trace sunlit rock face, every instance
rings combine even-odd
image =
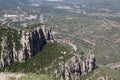
[[[94,70],[96,67],[96,62],[95,55],[93,54],[88,54],[90,55],[86,57],[85,60],[81,60],[79,56],[80,55],[76,55],[71,58],[68,62],[64,63],[65,62],[60,63],[60,68],[61,76],[61,80],[79,80],[81,76],[85,75],[89,72]]]
[[[20,51],[19,57],[19,61],[24,61],[29,58],[30,58],[42,49],[43,46],[48,42],[53,42],[53,38],[51,34],[51,30],[49,28],[43,27],[38,27],[33,30],[29,32],[22,31],[22,34],[21,41],[20,41],[23,47]]]
[[[0,45],[1,47],[0,51],[1,53],[0,68],[5,67],[9,65],[13,62],[20,61],[18,62],[23,62],[27,60],[29,58],[30,58],[36,54],[40,51],[41,51],[44,45],[48,42],[54,42],[53,37],[51,31],[48,27],[43,26],[39,26],[37,27],[36,27],[30,30],[24,30],[18,31],[19,37],[20,35],[19,44],[22,46],[18,49],[16,48],[18,44],[15,43],[14,40],[9,40],[8,37],[10,36],[7,36],[1,37],[1,41],[2,40]]]

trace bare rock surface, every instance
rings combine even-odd
[[[89,72],[94,70],[96,67],[96,62],[95,55],[93,54],[89,54],[89,56],[88,54],[84,60],[81,59],[79,55],[77,55],[73,56],[70,60],[66,62],[62,62],[59,64],[60,66],[61,80],[79,80],[81,76],[85,75]]]
[[[9,65],[13,62],[20,61],[18,62],[23,62],[27,60],[29,58],[30,58],[36,54],[40,51],[41,51],[44,46],[47,42],[54,42],[52,33],[49,27],[43,26],[38,26],[30,30],[24,30],[18,31],[18,33],[20,36],[19,42],[16,42],[21,44],[20,47],[21,45],[20,49],[18,49],[16,48],[18,44],[15,43],[14,40],[11,40],[7,38],[10,36],[5,36],[1,37],[1,41],[2,40],[0,45],[1,49],[0,48],[1,52],[0,50],[1,55],[0,56],[1,56],[0,61],[0,68],[1,68],[5,67]],[[15,32],[14,34],[16,34]],[[17,34],[16,36],[18,36]]]

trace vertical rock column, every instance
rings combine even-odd
[[[10,49],[9,51],[9,47],[8,44],[9,46],[8,39],[5,35],[5,37],[2,37],[1,48],[2,48],[1,53],[1,67],[6,67],[7,65],[11,65],[9,64],[13,61],[13,57],[11,51]]]
[[[25,47],[26,43],[25,44],[26,40],[25,35],[25,31],[22,31],[21,38],[20,43],[21,41],[22,47],[22,48],[19,52],[19,61],[22,62],[25,60],[25,54],[24,56],[25,51]]]
[[[18,53],[15,48],[16,47],[14,41],[13,43],[13,58],[14,62],[18,61]]]
[[[89,70],[87,71],[93,71],[91,70],[95,69],[96,65],[95,61],[96,63],[95,56],[96,55],[91,54],[89,57]]]
[[[81,60],[79,56],[80,55],[76,55],[72,57],[69,61],[64,64],[65,66],[66,67],[62,66],[64,67],[60,70],[62,73],[61,75],[62,79],[60,80],[64,80],[65,77],[65,80],[80,80],[80,77],[87,74],[88,72],[94,70],[96,65],[95,55],[93,54],[88,55],[85,59],[86,60]]]

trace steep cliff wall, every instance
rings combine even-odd
[[[41,51],[44,45],[48,42],[53,42],[53,37],[51,33],[51,31],[48,27],[41,25],[43,26],[39,25],[39,26],[37,25],[30,29],[26,29],[28,28],[21,30],[17,30],[6,27],[4,27],[0,28],[0,51],[1,57],[0,64],[0,68],[5,67],[11,64],[11,63],[16,61],[23,62],[29,58],[30,58],[40,51]]]
[[[83,60],[80,59],[79,55],[76,55],[72,57],[69,61],[64,63],[65,62],[60,63],[60,70],[61,76],[61,80],[80,80],[80,77],[86,74],[91,71],[93,71],[96,67],[96,62],[95,55],[93,54],[88,54],[90,55],[86,56],[87,57]]]
[[[51,30],[47,27],[43,26],[45,27],[37,27],[31,30],[26,32],[24,31],[22,31],[20,42],[21,42],[23,48],[19,51],[19,61],[24,61],[29,58],[32,58],[30,57],[34,55],[38,52],[39,52],[46,43],[46,42],[50,42],[48,41],[52,42],[53,40],[53,38],[51,34]]]

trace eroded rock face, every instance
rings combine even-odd
[[[52,31],[48,28],[44,27],[40,28],[42,27],[38,27],[33,30],[34,31],[28,32],[22,31],[21,43],[23,47],[20,51],[19,57],[19,61],[23,61],[27,59],[28,58],[32,58],[30,57],[34,55],[38,52],[39,52],[46,43],[47,42],[53,42],[53,38],[51,32]]]
[[[2,47],[1,54],[1,59],[0,63],[1,61],[1,66],[0,67],[6,67],[6,65],[10,65],[10,63],[14,60],[10,58],[12,58],[11,50],[10,50],[8,41],[7,37],[2,37],[3,42],[2,40],[1,45],[1,49]]]
[[[96,68],[96,62],[94,54],[89,54],[91,55],[87,56],[85,60],[81,60],[79,56],[77,55],[73,56],[68,62],[64,63],[65,62],[60,63],[60,70],[61,76],[61,80],[80,80],[80,78],[83,74],[84,75],[93,70]]]
[[[16,45],[14,41],[12,41],[10,42],[6,36],[2,37],[1,40],[2,38],[1,45],[1,53],[0,68],[5,67],[11,64],[11,63],[16,61],[23,62],[29,58],[30,58],[40,51],[47,42],[52,42],[54,41],[53,38],[51,31],[48,27],[42,26],[44,27],[39,26],[31,30],[27,31],[22,30],[20,33],[21,35],[19,42],[20,40],[21,47],[18,51],[18,49],[16,49],[17,43]]]

